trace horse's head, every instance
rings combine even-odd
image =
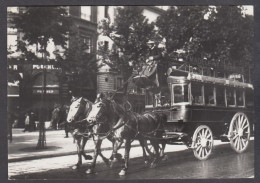
[[[92,105],[92,108],[87,118],[87,120],[89,123],[102,122],[106,122],[111,114],[112,115],[114,114],[112,113],[111,112],[111,100],[105,98],[97,102]]]
[[[86,104],[88,102],[81,97],[80,98],[74,99],[74,100],[71,105],[70,104],[69,111],[67,117],[67,122],[70,123],[77,119],[82,115],[83,115],[86,110]]]

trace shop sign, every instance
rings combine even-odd
[[[51,70],[59,70],[61,69],[53,66],[55,65],[38,65],[34,64],[36,65],[32,65],[32,68],[35,70],[40,70],[44,69]]]
[[[59,94],[59,90],[51,89],[46,89],[46,94]],[[33,92],[35,94],[42,94],[43,92],[43,90],[41,89],[34,89]]]
[[[18,70],[18,65],[8,65],[9,70]]]

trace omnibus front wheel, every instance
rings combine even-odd
[[[230,124],[228,136],[229,138],[231,147],[238,153],[242,153],[243,152],[248,148],[250,137],[250,126],[249,121],[247,117],[244,113],[239,113],[241,112],[237,113],[236,113],[232,119]]]
[[[204,125],[199,125],[194,132],[192,139],[192,143],[193,151],[195,157],[200,160],[205,160],[211,155],[213,147],[213,135],[211,130],[208,126]]]

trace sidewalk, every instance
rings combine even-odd
[[[36,144],[37,146],[39,131],[33,132],[23,132],[23,129],[13,128],[13,139],[12,143],[8,142],[8,162],[13,162],[29,160],[52,157],[69,155],[76,154],[77,152],[76,144],[72,142],[74,141],[70,133],[68,138],[64,138],[65,134],[64,130],[46,130],[46,140],[47,148],[40,150],[36,149]],[[104,139],[101,147],[103,151],[104,150],[112,150],[112,143],[106,139]],[[85,147],[85,152],[88,153],[93,152],[94,144],[93,140],[89,140]],[[139,142],[135,141],[131,144],[134,146],[138,146]]]

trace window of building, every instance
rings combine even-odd
[[[91,6],[81,6],[81,18],[85,20],[91,21]]]
[[[225,88],[221,86],[217,86],[216,89],[216,102],[218,106],[225,106],[226,105],[225,102]]]
[[[176,103],[188,102],[188,86],[186,85],[174,85],[172,86],[173,88],[173,101],[171,102]]]
[[[237,106],[244,106],[244,91],[242,89],[238,89],[236,92],[236,100]]]
[[[235,104],[235,92],[234,88],[227,88],[226,90],[227,104],[227,105],[232,106],[236,105]]]
[[[108,50],[109,42],[108,41],[104,41],[104,50],[107,51]]]
[[[19,8],[17,7],[7,7],[7,12],[15,13],[19,13]]]
[[[117,78],[117,89],[121,88],[123,83],[122,80],[123,82],[122,78]]]
[[[87,53],[91,53],[92,51],[92,42],[91,37],[83,34],[81,34],[81,40],[84,46],[85,46],[85,50]]]
[[[7,35],[7,47],[8,51],[15,52],[17,48],[17,35]]]
[[[204,104],[203,97],[203,86],[200,84],[196,83],[192,83],[191,85],[192,103],[197,104]]]
[[[108,12],[109,6],[105,6],[104,13],[104,17],[107,18],[109,17]]]
[[[214,90],[215,90],[213,85],[206,85],[204,86],[205,100],[205,104],[208,105],[215,105],[215,94]]]

